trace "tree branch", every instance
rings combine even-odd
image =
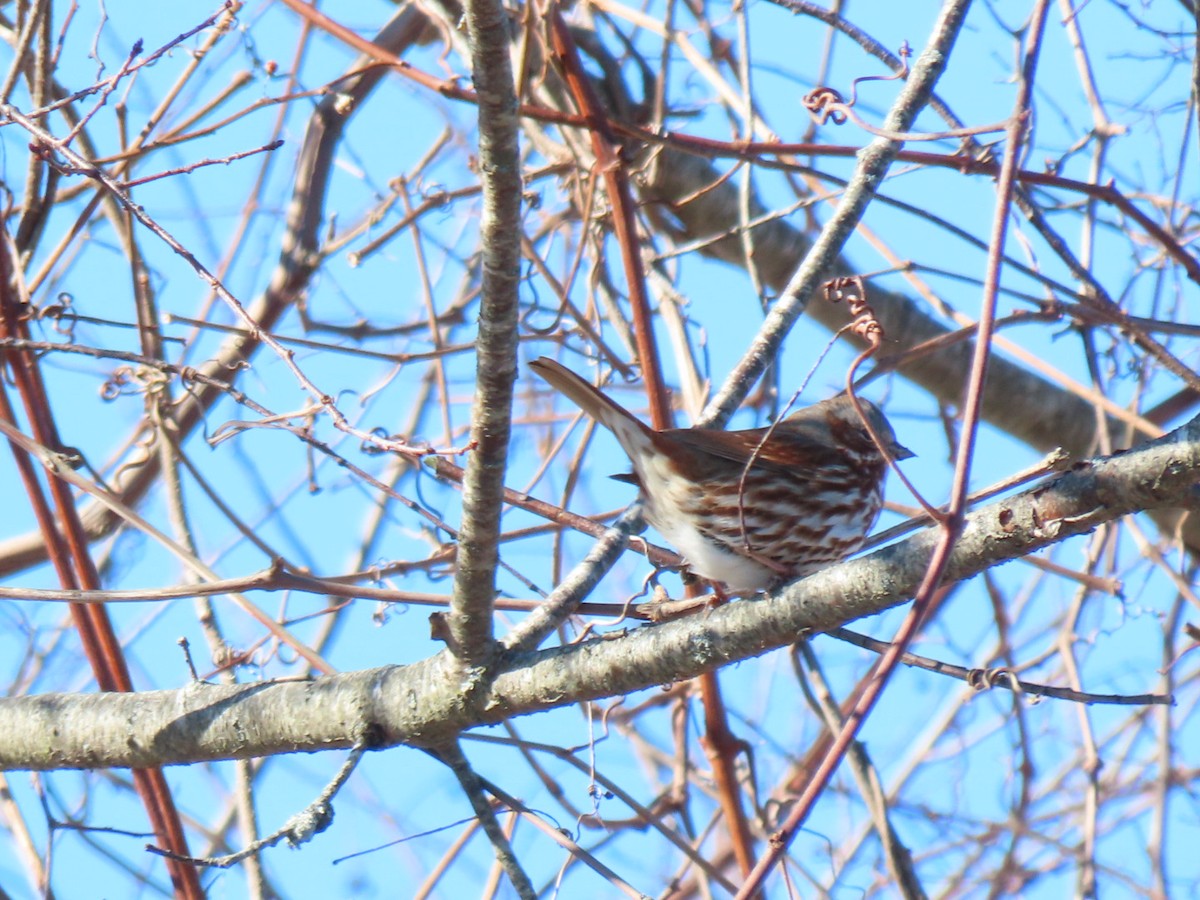
[[[493,655],[492,616],[503,491],[511,429],[511,411],[517,367],[521,178],[517,136],[517,104],[509,54],[508,18],[496,0],[468,0],[466,10],[474,84],[478,96],[480,171],[483,205],[481,226],[482,266],[481,304],[476,355],[476,395],[472,410],[471,436],[476,450],[469,458],[463,485],[463,513],[453,597],[448,622],[450,647],[466,666],[485,666]]]
[[[192,684],[180,690],[98,695],[55,694],[0,700],[0,769],[136,767],[348,747],[359,741],[374,749],[404,744],[431,747],[445,743],[463,730],[546,709],[628,693],[692,677],[794,642],[801,635],[828,630],[905,602],[920,581],[937,538],[937,529],[926,529],[899,543],[792,583],[773,596],[728,604],[704,614],[605,636],[574,645],[499,658],[495,678],[466,692],[456,677],[459,665],[447,652],[413,664],[341,674],[310,681],[235,686]],[[1131,450],[1076,465],[1072,471],[971,513],[945,572],[947,585],[1135,512],[1169,506],[1195,507],[1200,499],[1200,420],[1199,416],[1176,431]]]

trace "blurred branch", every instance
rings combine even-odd
[[[710,160],[662,146],[640,185],[649,213],[664,231],[674,232],[681,241],[696,241],[702,254],[742,268],[746,261],[736,234],[739,220],[738,187],[728,182]],[[998,353],[992,354],[982,401],[982,419],[1043,453],[1061,449],[1078,458],[1092,452],[1098,443],[1097,417],[1092,403]],[[802,257],[811,249],[811,241],[802,231],[770,213],[756,197],[751,200],[751,217],[755,222],[755,265],[765,284],[781,290],[786,284],[795,259]],[[942,341],[953,332],[903,293],[872,287],[871,303],[887,336],[889,354],[895,357],[925,343]],[[945,343],[937,350],[903,359],[897,371],[947,404],[958,404],[974,348],[973,339]],[[807,306],[805,313],[834,332],[850,323],[843,306],[818,303]],[[1184,522],[1183,541],[1192,552],[1200,550],[1200,524],[1190,517]],[[1154,516],[1165,533],[1172,534],[1178,516],[1166,510]],[[832,272],[836,275],[854,274],[855,270],[846,259],[839,259]],[[1116,434],[1126,429],[1124,423],[1109,415],[1107,425]]]

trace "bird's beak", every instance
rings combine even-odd
[[[889,448],[894,459],[898,461],[909,459],[915,457],[915,453],[902,445],[898,443],[893,443],[893,445]]]

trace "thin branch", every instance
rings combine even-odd
[[[702,414],[699,424],[706,426],[720,425],[728,421],[771,360],[775,359],[783,341],[833,268],[844,246],[884,181],[887,171],[900,149],[901,143],[881,136],[857,153],[858,163],[836,212],[825,225],[766,317],[757,335]],[[969,3],[958,2],[945,5],[929,45],[914,64],[912,72],[884,121],[884,128],[889,131],[907,131],[932,96],[933,88],[944,69]]]
[[[510,841],[496,818],[495,810],[485,795],[483,782],[470,765],[458,744],[454,743],[438,748],[434,751],[437,758],[449,767],[458,780],[471,805],[479,822],[492,844],[497,860],[505,871],[518,895],[524,900],[536,900],[537,893],[513,851]]]

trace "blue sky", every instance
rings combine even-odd
[[[345,331],[366,320],[376,331],[360,346],[391,354],[428,352],[427,305],[446,310],[469,291],[479,206],[468,197],[422,218],[419,246],[406,231],[353,267],[346,256],[368,240],[358,235],[331,255],[304,298],[309,329],[293,311],[277,332],[331,345],[298,348],[296,362],[359,429],[409,434],[439,446],[465,446],[474,369],[469,351],[448,356],[446,413],[413,414],[431,371],[423,361],[399,365],[334,349],[352,344]],[[1077,824],[1054,805],[1083,797],[1083,775],[1070,767],[1080,743],[1081,711],[1058,700],[1029,705],[1018,718],[1007,694],[979,696],[929,673],[901,670],[862,736],[886,783],[914,767],[898,802],[901,833],[916,852],[992,818],[1002,819],[1018,789],[1012,764],[1025,740],[1036,777],[1030,827],[1050,840],[1078,842]],[[198,433],[184,450],[251,528],[293,563],[329,576],[396,559],[421,559],[447,537],[392,506],[365,559],[360,557],[377,492],[279,429],[251,428],[211,448]],[[1152,213],[1160,196],[1177,198],[1173,222],[1188,222],[1195,178],[1194,126],[1185,109],[1192,38],[1172,12],[1093,3],[1079,17],[1109,115],[1125,129],[1110,145],[1101,173]],[[351,781],[332,828],[300,852],[268,854],[271,877],[296,897],[314,882],[348,896],[390,896],[398,871],[415,884],[463,826],[333,867],[339,856],[466,818],[468,806],[440,766],[418,751],[398,750],[369,757]],[[1162,631],[1175,591],[1124,531],[1110,549],[1125,598],[1090,594],[1017,561],[993,572],[992,590],[1011,604],[1012,642],[1027,663],[1072,633],[1086,690],[1141,693],[1160,689]],[[281,150],[138,187],[137,201],[247,302],[264,289],[275,265],[294,163],[312,101],[300,98],[284,110]],[[473,109],[391,76],[354,115],[337,156],[324,234],[341,236],[384,202],[393,179],[411,174],[444,129],[452,133],[411,185],[411,202],[475,183],[468,166]],[[1055,222],[1112,296],[1132,314],[1195,321],[1189,286],[1130,225],[1105,209],[1089,252],[1074,196],[1038,191]],[[778,651],[721,673],[741,735],[754,747],[759,786],[771,788],[817,736],[787,654]],[[246,69],[253,79],[210,120],[282,91],[295,51],[299,20],[280,3],[246,7],[236,36],[218,45],[161,126],[167,129]],[[105,222],[75,240],[34,294],[40,304],[65,293],[78,313],[108,321],[75,323],[77,342],[135,351],[128,263]],[[800,140],[810,125],[799,99],[816,78],[823,30],[772,5],[748,6],[755,96],[763,117],[783,140]],[[688,305],[690,347],[718,385],[759,327],[760,311],[747,273],[688,254],[670,265]],[[97,390],[117,364],[56,354],[44,360],[64,438],[106,474],[137,453],[127,445],[144,406],[137,392],[101,403]],[[1024,4],[975,5],[938,92],[971,124],[999,122],[1012,111],[1014,43],[1002,33],[1027,13]],[[1062,175],[1090,179],[1091,149],[1067,153],[1094,126],[1064,32],[1053,12],[1040,69],[1029,169],[1063,158]],[[876,202],[864,221],[903,260],[912,260],[941,300],[975,318],[985,255],[921,216]],[[98,77],[91,41],[110,74],[139,37],[152,49],[200,21],[211,8],[180,2],[154,12],[117,4],[97,33],[97,7],[81,5],[64,40],[59,78],[76,89]],[[91,689],[61,606],[3,603],[0,660],[11,683],[33,645],[46,658],[28,692]],[[650,798],[669,776],[625,735],[567,709],[515,723],[524,739],[578,748],[610,777]],[[341,670],[415,661],[433,652],[424,608],[394,606],[375,621],[371,603],[352,605],[326,655]],[[140,686],[177,688],[188,678],[175,638],[202,643],[190,601],[114,608]],[[884,193],[978,236],[986,236],[996,196],[990,179],[895,165]],[[930,396],[895,377],[871,387],[918,458],[904,467],[927,497],[939,503],[949,490],[946,433]],[[917,651],[964,666],[991,666],[996,625],[985,580],[960,587]],[[1145,848],[1152,818],[1130,798],[1103,807],[1101,857],[1112,893],[1147,881]],[[235,324],[185,264],[145,232],[139,238],[162,315]],[[264,829],[274,828],[317,793],[341,762],[336,753],[271,760],[257,796]],[[225,577],[257,571],[269,560],[237,532],[189,477],[184,489],[202,557]],[[260,147],[271,139],[279,106],[267,106],[201,140],[160,151],[136,170],[141,175]],[[821,882],[831,876],[830,851],[863,826],[861,800],[839,788],[825,797],[792,853]],[[57,773],[43,778],[60,818],[86,794],[90,824],[129,828],[140,818],[127,793],[103,774]],[[178,581],[179,565],[145,538],[128,532],[96,547],[109,587],[149,587]],[[1121,341],[1100,333],[1098,350],[1109,395],[1145,408],[1179,388]],[[676,56],[670,73],[675,129],[731,140],[730,122],[709,85]],[[115,897],[128,877],[81,839],[66,834],[55,841],[55,885],[68,897],[88,885]],[[598,434],[569,506],[584,514],[616,509],[634,492],[603,477],[627,469],[611,438]],[[466,743],[478,768],[569,829],[575,827],[513,749]],[[937,5],[865,3],[850,9],[882,44],[923,46]],[[1065,324],[1013,327],[1003,335],[1075,380],[1089,380],[1079,336]],[[648,893],[679,863],[638,832],[622,832],[596,851]],[[309,402],[280,358],[264,349],[238,385],[275,414],[303,410]],[[218,764],[170,772],[180,806],[210,825],[218,821],[233,768]],[[1155,776],[1156,736],[1148,727],[1104,744],[1105,774],[1137,781]],[[1038,453],[985,427],[971,484],[981,487],[1035,462]],[[181,48],[142,72],[124,99],[133,133],[189,60]],[[788,339],[778,377],[784,397],[808,376],[828,332],[805,320]],[[541,466],[550,431],[520,417],[508,484],[524,490]],[[299,85],[313,89],[344,71],[353,54],[319,34],[301,60]],[[504,560],[544,590],[553,586],[549,538],[540,535],[506,546]],[[176,320],[164,326],[169,356],[194,365],[210,356],[224,335]],[[822,637],[814,643],[838,695],[844,697],[871,659]],[[1014,220],[1009,256],[1068,285],[1069,274],[1025,224]],[[1177,798],[1168,808],[1173,869],[1185,890],[1197,811]],[[398,489],[457,523],[457,493],[419,470],[402,475]],[[565,854],[522,824],[516,843],[539,883],[553,880]],[[391,461],[317,419],[316,436],[379,478]],[[567,206],[568,184],[549,176],[531,183],[530,229]],[[10,125],[0,132],[0,174],[12,190],[23,183],[27,138]],[[593,599],[620,603],[649,572],[645,561],[629,553]],[[841,42],[825,81],[847,94],[852,78],[882,70]],[[853,353],[839,346],[818,366],[803,403],[838,389]],[[1195,768],[1197,740],[1192,687],[1176,710],[1178,766]],[[591,809],[588,777],[548,756],[539,758],[579,809]],[[491,849],[476,835],[455,874],[462,889],[480,884],[491,864]],[[387,19],[393,7],[377,2],[329,12],[366,35]],[[325,598],[271,594],[257,599],[265,609],[295,618],[323,610]],[[578,430],[532,492],[547,501],[560,498]],[[860,87],[860,114],[878,122],[895,95],[895,84],[871,81]],[[866,849],[844,870],[838,889],[866,890],[878,870],[875,849]],[[116,95],[88,126],[103,155],[117,148]],[[796,202],[782,175],[758,169],[755,188],[779,210]],[[464,72],[462,60],[430,45],[408,57],[429,73]],[[1129,725],[1128,709],[1095,707],[1085,712],[1098,736]],[[556,233],[538,246],[556,274],[567,269],[576,247]],[[139,851],[143,838],[97,836],[111,852],[161,874]],[[1094,544],[1077,538],[1047,554],[1061,565],[1081,569]],[[961,848],[923,864],[931,888],[963,866]],[[246,646],[261,637],[258,627],[219,604],[231,638]],[[666,714],[639,719],[638,731],[669,752],[671,723]],[[860,235],[846,253],[866,273],[889,267]],[[445,572],[395,580],[398,588],[449,593]],[[1036,885],[1044,897],[1071,891],[1075,872],[1056,868]],[[208,418],[208,431],[256,416],[226,400]],[[33,527],[26,504],[9,502],[4,538]],[[20,806],[36,821],[37,802],[27,776],[10,778]],[[554,294],[531,270],[522,300],[546,307]],[[463,324],[446,330],[445,344],[469,343],[476,306],[467,302]],[[42,254],[49,253],[81,207],[54,215]],[[826,142],[860,146],[867,136],[850,125],[820,133]],[[6,888],[20,879],[16,855],[0,841],[0,872]],[[857,624],[874,636],[891,637],[902,611]],[[570,871],[564,895],[603,890],[587,873]],[[215,875],[214,896],[243,894],[238,871]],[[44,567],[10,577],[7,585],[55,586]],[[587,552],[590,539],[569,534],[561,550],[567,566]],[[737,39],[733,13],[720,5],[708,11],[726,38]],[[1003,287],[1041,297],[1044,288],[1008,270]],[[287,675],[292,660],[271,659],[243,678]],[[1065,675],[1053,657],[1027,677],[1058,683]],[[581,306],[598,298],[594,283],[581,276],[573,297]],[[1188,365],[1196,361],[1190,338],[1164,339]],[[160,528],[167,519],[157,493],[141,509]],[[915,292],[898,272],[872,282],[880,288]],[[554,344],[529,337],[522,359],[554,352]],[[502,574],[499,587],[510,596],[531,596],[518,579]],[[394,200],[371,236],[403,216],[403,201]],[[821,170],[845,177],[853,161],[818,159]],[[598,811],[617,819],[629,813],[618,800],[600,799]],[[1005,295],[999,313],[1032,309],[1029,300]],[[527,413],[535,382],[519,385],[518,414]],[[660,334],[669,379],[677,373],[665,328]],[[317,616],[293,628],[310,639],[322,626]],[[1157,35],[1130,17],[1161,14]],[[643,406],[636,386],[618,392],[623,403]],[[541,522],[514,510],[505,528]],[[660,696],[654,689],[626,699],[624,709]],[[759,412],[742,412],[735,425],[761,424]],[[642,34],[637,45],[657,59],[657,44]],[[548,325],[551,314],[539,308],[529,326]],[[11,461],[0,459],[0,479],[11,484]],[[564,424],[574,412],[564,401],[554,406]],[[936,722],[936,742],[915,755]],[[894,481],[889,497],[911,504]],[[951,153],[954,143],[915,147]],[[621,276],[612,251],[606,274]],[[1195,662],[1178,675],[1191,686]],[[919,127],[942,127],[926,112]]]

